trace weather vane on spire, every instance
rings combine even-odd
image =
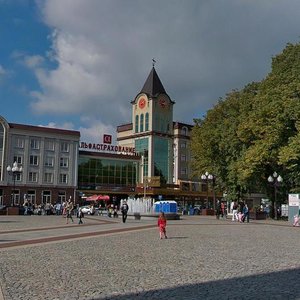
[[[153,57],[152,59],[152,65],[154,68],[156,61]]]

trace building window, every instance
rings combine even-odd
[[[16,138],[16,145],[15,143],[16,148],[18,148],[23,149],[24,147],[24,139],[22,138],[18,138],[20,137]]]
[[[186,156],[187,155],[183,154],[181,156],[181,161],[186,161]]]
[[[145,131],[149,131],[149,113],[146,113],[145,116]]]
[[[144,130],[144,114],[141,114],[140,119],[140,132],[143,132]]]
[[[53,183],[53,174],[51,173],[45,173],[44,176],[44,182],[47,183]]]
[[[181,175],[187,175],[187,168],[181,168]]]
[[[14,156],[14,157],[13,161],[19,163],[17,164],[22,164],[22,156]]]
[[[42,203],[50,203],[51,201],[51,191],[46,191],[48,190],[42,192]]]
[[[34,155],[30,155],[30,165],[37,166],[38,166],[38,156]]]
[[[48,157],[50,156],[46,157],[45,156],[45,161],[44,165],[47,167],[53,167],[54,165],[54,157]]]
[[[36,139],[31,139],[30,141],[30,145],[31,149],[35,149],[36,150],[40,149],[40,141]]]
[[[139,121],[139,117],[140,116],[136,115],[135,120],[135,132],[138,133]]]
[[[187,128],[188,127],[182,127],[181,132],[181,134],[186,136],[188,131]]]
[[[29,175],[28,180],[31,182],[37,182],[38,180],[38,174],[35,172],[29,172]]]
[[[26,199],[33,204],[36,204],[36,195],[35,190],[28,190],[27,194],[26,195]]]
[[[55,149],[55,144],[54,140],[45,140],[45,150],[50,151],[54,151]]]
[[[68,167],[68,158],[64,157],[61,157],[60,160],[60,167]]]
[[[182,141],[181,144],[181,148],[187,148],[187,144],[186,141]]]
[[[58,193],[58,202],[61,203],[65,202],[66,200],[66,192],[64,191],[62,191]]]
[[[61,152],[69,152],[69,143],[65,142],[62,142],[61,145]]]
[[[68,182],[67,178],[68,180],[68,178],[67,174],[60,174],[59,178],[59,182],[62,183],[67,184]]]

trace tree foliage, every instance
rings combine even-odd
[[[288,44],[282,53],[272,59],[272,70],[265,79],[260,82],[254,82],[247,85],[241,90],[231,91],[210,110],[203,119],[196,119],[192,134],[192,151],[194,159],[192,165],[197,176],[206,171],[213,173],[217,176],[219,186],[227,190],[233,199],[241,192],[268,191],[267,177],[275,171],[283,177],[286,190],[294,192],[300,192],[300,71],[300,44]]]

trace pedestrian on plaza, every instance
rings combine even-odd
[[[243,221],[243,217],[244,217],[241,211],[239,211],[238,214],[238,220],[241,224]]]
[[[221,210],[221,205],[219,200],[217,200],[216,211],[216,218],[219,219],[220,218]]]
[[[69,200],[66,206],[66,223],[67,225],[70,218],[73,224],[74,221],[72,215],[73,208],[74,208],[73,204],[71,200]]]
[[[65,217],[66,217],[66,216],[67,210],[66,212],[67,203],[65,200],[62,204],[62,216]]]
[[[28,214],[28,210],[29,204],[27,200],[26,200],[23,205],[24,209],[24,215],[27,215]]]
[[[225,204],[222,200],[221,205],[221,214],[222,218],[226,218],[225,205]]]
[[[113,214],[114,218],[118,218],[118,208],[116,204],[114,208],[114,213]]]
[[[249,209],[246,203],[245,204],[243,208],[243,221],[244,223],[245,219],[247,219],[247,223],[249,223]]]
[[[78,213],[79,223],[77,224],[83,224],[82,217],[83,219],[84,215],[81,208],[78,209]]]
[[[161,240],[164,234],[165,239],[167,239],[166,230],[167,221],[164,212],[161,212],[158,219],[158,224],[159,230],[160,238]]]
[[[112,203],[110,206],[109,204],[108,211],[108,217],[110,217],[110,219],[113,215],[113,209],[114,207]]]
[[[59,202],[58,201],[55,205],[55,211],[56,215],[60,215],[61,214],[61,210],[62,204]]]
[[[123,223],[127,222],[126,221],[129,208],[127,203],[125,202],[127,201],[124,201],[121,207],[122,219]]]
[[[233,204],[232,215],[232,221],[238,221],[238,205],[235,201]]]
[[[45,209],[46,215],[50,215],[51,211],[51,203],[47,202],[45,206]]]

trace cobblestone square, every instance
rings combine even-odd
[[[0,278],[3,300],[20,299],[64,299],[68,300],[79,299],[208,299],[300,299],[300,253],[299,228],[292,227],[289,223],[281,221],[255,221],[241,224],[225,220],[217,220],[213,217],[195,216],[188,216],[176,221],[168,221],[167,231],[168,239],[160,240],[156,220],[143,218],[138,221],[130,219],[123,225],[120,219],[111,219],[100,217],[84,218],[85,226],[79,226],[75,223],[66,226],[64,218],[53,216],[0,216]],[[30,245],[29,240],[43,238],[43,242]],[[9,247],[9,242],[24,241],[19,246]],[[60,235],[59,241],[54,239]]]

